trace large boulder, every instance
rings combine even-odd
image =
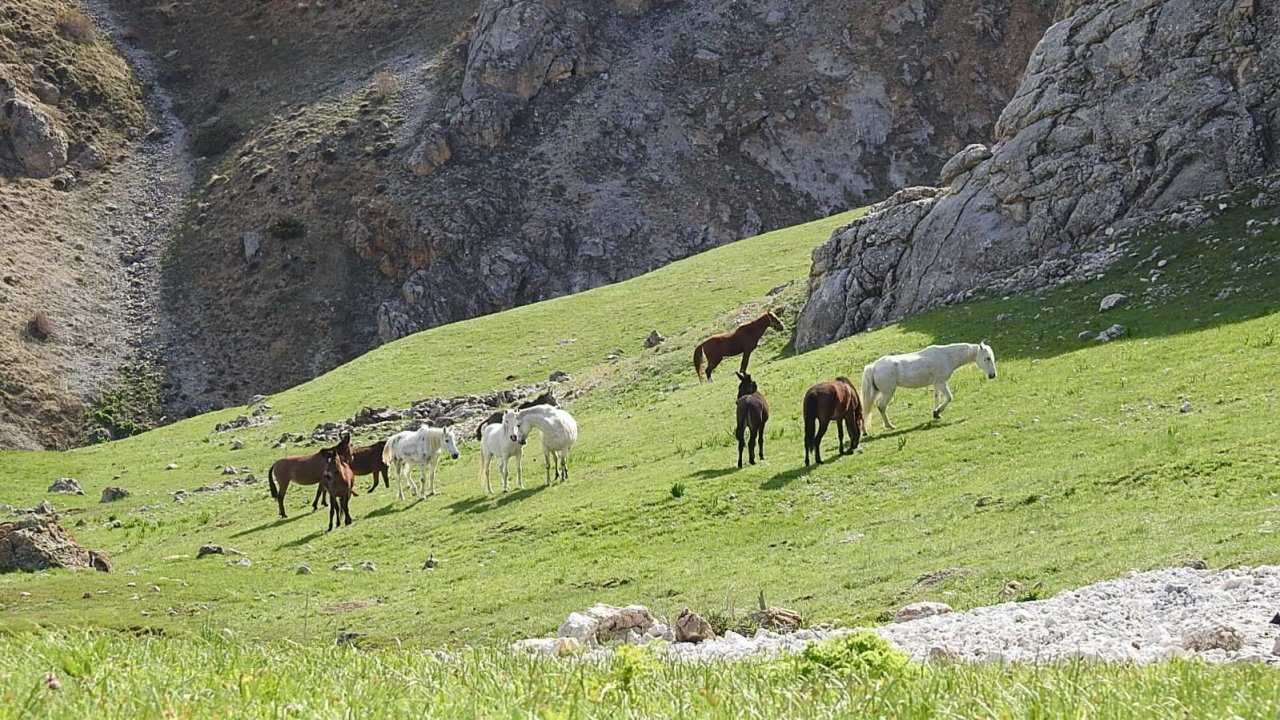
[[[46,516],[31,515],[14,521],[0,524],[0,573],[18,570],[30,572],[52,568],[67,568],[74,569],[95,567],[107,571],[111,570],[109,558],[99,551],[90,551],[84,547],[54,519]]]
[[[1068,6],[1068,13],[1049,29],[1030,57],[1022,85],[999,117],[989,158],[978,148],[968,148],[943,169],[950,186],[911,203],[881,206],[836,233],[813,253],[808,300],[797,322],[796,348],[804,351],[945,302],[965,299],[976,289],[1018,290],[1067,280],[1089,246],[1106,235],[1106,229],[1132,217],[1170,208],[1189,199],[1227,190],[1276,169],[1280,116],[1280,14],[1255,12],[1253,0],[1086,0]]]
[[[12,97],[4,102],[3,109],[0,113],[0,130],[12,146],[13,152],[27,174],[33,177],[44,178],[51,176],[68,162],[68,141],[53,119],[35,104],[21,97]]]

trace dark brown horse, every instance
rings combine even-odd
[[[349,526],[352,522],[349,507],[350,498],[355,494],[355,476],[351,467],[346,460],[335,448],[323,449],[320,454],[325,462],[320,484],[323,489],[330,497],[328,531],[344,524]]]
[[[809,388],[804,395],[803,410],[805,429],[805,466],[809,465],[810,451],[814,454],[817,464],[822,464],[821,443],[830,422],[834,420],[837,426],[840,454],[852,454],[859,444],[864,428],[864,420],[861,401],[853,383],[847,377],[841,376],[834,381],[818,383]],[[850,439],[850,446],[847,453],[844,448],[844,437],[846,429]]]
[[[526,409],[538,405],[549,405],[559,407],[558,403],[551,390],[547,390],[532,400],[526,401],[519,403],[516,409]],[[499,410],[488,417],[477,426],[475,433],[477,440],[481,440],[483,431],[486,426],[492,424],[500,424],[502,420],[503,411]]]
[[[785,330],[783,324],[773,311],[768,311],[756,319],[741,326],[732,331],[715,335],[705,340],[695,348],[693,357],[695,370],[700,380],[712,381],[712,372],[725,357],[743,354],[739,372],[746,373],[751,353],[757,346],[764,332],[771,327],[779,331]],[[706,361],[705,376],[703,367],[704,355]]]
[[[366,492],[375,491],[380,475],[383,481],[383,486],[389,488],[388,472],[389,468],[382,460],[382,453],[386,441],[380,441],[370,445],[353,449],[350,466],[354,476],[373,475],[373,483]]]
[[[271,466],[268,473],[269,487],[272,497],[278,500],[280,517],[285,519],[284,498],[290,482],[302,485],[319,485],[312,507],[316,510],[324,492],[322,482],[326,466],[325,451],[332,451],[342,458],[345,463],[350,463],[352,456],[349,436],[344,434],[338,444],[311,455],[286,457],[278,460]]]
[[[760,460],[765,460],[764,445],[765,426],[769,418],[769,408],[766,398],[758,391],[758,387],[749,374],[738,372],[739,383],[737,405],[737,421],[735,433],[738,443],[738,468],[742,468],[742,458],[745,432],[749,426],[750,432],[749,440],[746,444],[748,451],[750,464],[754,465],[756,461],[756,449],[758,444]]]

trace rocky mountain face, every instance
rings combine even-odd
[[[0,290],[0,445],[35,447],[82,442],[86,415],[122,433],[159,418],[158,397],[173,416],[232,404],[309,379],[377,345],[428,327],[625,279],[715,245],[884,198],[897,189],[932,177],[962,147],[989,138],[1054,10],[1052,0],[440,0],[427,9],[397,0],[157,3],[140,0],[25,0],[0,15],[0,240],[9,258]]]
[[[814,252],[807,302],[798,321],[796,346],[804,351],[938,304],[959,300],[992,285],[1035,287],[1071,275],[1094,247],[1135,216],[1170,208],[1187,199],[1223,191],[1276,169],[1280,118],[1280,17],[1274,8],[1249,0],[1078,0],[1066,3],[1031,55],[1022,84],[996,122],[993,146],[973,145],[956,154],[941,170],[941,187],[914,187],[899,192],[863,218],[838,231]]]
[[[231,403],[307,379],[376,345],[421,329],[625,279],[715,245],[884,197],[897,188],[933,176],[953,152],[990,134],[1052,12],[1050,0],[824,0],[800,5],[768,1],[487,0],[423,61],[409,39],[367,75],[372,84],[325,89],[326,101],[287,107],[218,157],[178,240],[170,304],[188,322],[185,340],[170,356],[170,367],[184,368],[175,389],[176,401],[201,408]]]

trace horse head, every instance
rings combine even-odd
[[[516,412],[512,410],[507,410],[503,412],[501,423],[502,423],[502,433],[509,438],[512,442],[519,442],[518,434],[519,430],[518,416]]]
[[[451,426],[443,428],[443,446],[450,455],[455,460],[459,458],[459,452],[456,443],[456,439],[454,433],[453,428]]]
[[[551,390],[547,390],[532,400],[520,404],[520,409],[524,409],[538,405],[543,405],[558,406],[558,402]]]
[[[976,362],[982,371],[986,373],[989,379],[995,379],[997,375],[995,355],[993,349],[983,340],[979,345]]]
[[[769,327],[781,332],[781,331],[785,331],[785,326],[772,309],[765,313],[768,320]]]
[[[352,462],[353,456],[351,445],[351,438],[349,433],[344,433],[337,444],[328,450],[338,454],[342,459],[348,463]]]
[[[738,371],[734,373],[739,378],[740,382],[738,389],[738,397],[742,397],[753,394],[758,391],[758,384],[753,380],[749,374]]]

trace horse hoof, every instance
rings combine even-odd
[[[934,411],[932,415],[934,420],[940,419],[941,415],[941,413],[937,411]]]

